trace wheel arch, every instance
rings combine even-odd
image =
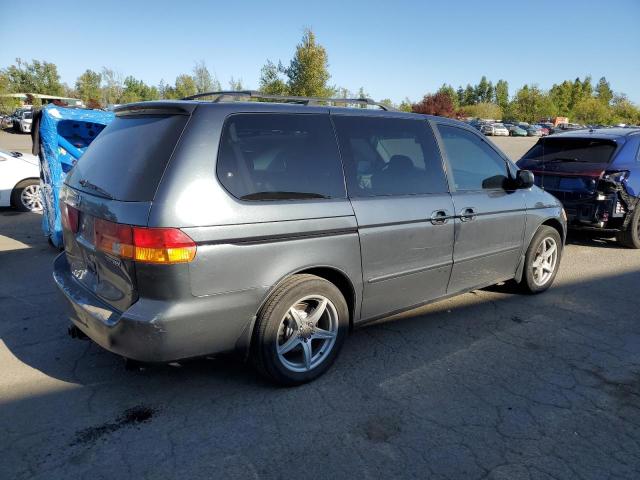
[[[40,183],[40,178],[38,177],[28,177],[20,180],[15,184],[11,190],[10,195],[10,202],[11,206],[15,207],[15,205],[13,205],[13,199],[15,191],[19,188],[21,184],[27,181],[32,180],[36,181],[36,182]]]
[[[291,272],[285,275],[270,288],[262,300],[256,313],[256,317],[264,305],[275,290],[284,282],[293,275],[302,274],[311,274],[327,280],[336,286],[340,291],[344,297],[348,305],[350,318],[349,317],[350,327],[352,327],[356,311],[356,307],[357,297],[355,288],[353,283],[347,274],[339,268],[333,266],[323,265],[315,266],[305,267]]]
[[[557,230],[562,240],[564,245],[566,238],[566,229],[558,219],[551,217],[542,222],[540,226],[544,225],[549,226]]]
[[[288,273],[271,286],[261,300],[253,318],[236,345],[236,350],[241,352],[246,360],[251,350],[257,318],[266,303],[276,289],[283,283],[294,275],[301,274],[311,274],[327,280],[336,286],[340,291],[344,297],[349,310],[349,328],[352,329],[354,324],[354,320],[358,310],[357,307],[359,299],[353,282],[343,270],[334,266],[326,265],[319,265],[315,266],[307,266]]]

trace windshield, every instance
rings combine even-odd
[[[541,139],[522,159],[523,162],[530,164],[556,162],[579,162],[586,163],[607,164],[610,162],[617,145],[613,140],[603,139],[581,138],[552,138]]]
[[[499,123],[493,125],[495,126],[493,127],[498,128],[505,128],[505,126],[503,124]]]

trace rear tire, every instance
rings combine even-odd
[[[253,336],[251,354],[253,362],[258,371],[269,380],[285,386],[299,385],[313,380],[324,373],[334,362],[346,337],[349,323],[349,310],[343,295],[335,285],[322,278],[308,274],[300,274],[292,276],[276,289],[259,313]]]
[[[38,212],[42,211],[42,201],[40,193],[40,181],[37,179],[28,179],[22,181],[16,185],[11,194],[11,205],[17,210],[25,212]]]
[[[640,249],[640,202],[638,202],[633,212],[631,220],[624,231],[619,232],[616,236],[619,243],[626,247],[636,249]]]
[[[519,283],[519,287],[523,292],[533,294],[541,293],[549,288],[553,283],[559,268],[562,252],[562,241],[560,235],[556,229],[546,225],[542,225],[533,237],[527,250],[525,257],[525,263],[522,278]]]

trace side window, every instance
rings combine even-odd
[[[228,117],[223,128],[216,171],[219,180],[228,191],[238,198],[245,200],[307,199],[324,198],[342,198],[346,196],[342,168],[329,115],[311,114],[277,114],[259,113],[255,114],[236,114]]]
[[[507,168],[505,160],[480,138],[472,132],[457,127],[439,124],[438,129],[442,138],[450,166],[454,184],[457,190],[476,190],[501,188],[507,178]]]
[[[348,185],[349,195],[353,197],[442,193],[448,191],[446,180],[443,172],[441,159],[433,133],[426,121],[396,118],[336,115],[333,118],[339,141]]]

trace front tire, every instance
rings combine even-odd
[[[322,278],[308,274],[299,274],[292,276],[276,289],[261,310],[257,320],[252,341],[252,360],[258,371],[269,380],[282,385],[290,386],[302,384],[313,380],[324,373],[334,362],[346,337],[349,323],[349,310],[343,295],[335,285]]]
[[[536,294],[547,290],[553,283],[559,268],[562,251],[562,241],[560,235],[556,229],[546,225],[542,225],[533,237],[527,250],[525,257],[525,263],[522,278],[519,283],[520,288],[526,293]]]
[[[616,237],[619,243],[629,248],[640,249],[640,202],[638,202],[633,212],[632,217],[625,230],[618,233]]]
[[[40,189],[40,181],[37,179],[28,179],[22,181],[16,185],[11,194],[11,205],[17,210],[25,212],[42,212],[42,201]]]

